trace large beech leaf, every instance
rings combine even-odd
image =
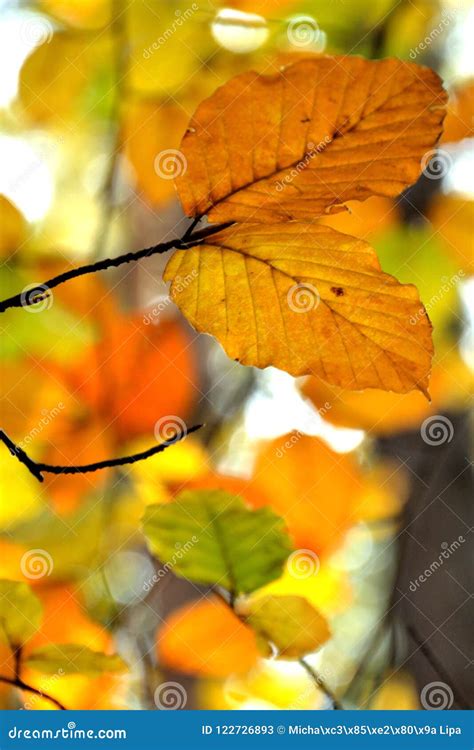
[[[364,200],[372,195],[396,196],[419,177],[423,157],[438,141],[445,112],[446,94],[436,73],[430,69],[395,59],[372,61],[353,56],[323,56],[293,64],[273,75],[260,75],[252,71],[235,77],[198,106],[180,146],[188,167],[175,181],[186,214],[192,216],[207,214],[210,221],[254,221],[267,222],[296,219],[311,220],[330,211],[341,210],[346,200]]]
[[[181,493],[173,503],[150,505],[144,515],[144,531],[152,552],[176,574],[197,582],[218,585],[235,593],[249,593],[280,576],[284,563],[292,548],[282,519],[267,508],[249,510],[240,498],[220,490],[195,490]]]
[[[432,354],[431,325],[414,286],[401,284],[393,277],[382,272],[374,250],[367,243],[323,226],[291,222],[271,225],[246,224],[226,229],[207,238],[205,244],[175,252],[164,273],[165,281],[171,281],[171,295],[196,330],[213,334],[221,343],[229,356],[245,364],[262,367],[274,365],[294,375],[313,374],[333,384],[350,389],[379,388],[403,393],[417,388],[427,390]]]
[[[26,661],[27,666],[44,674],[52,675],[62,671],[65,675],[80,674],[92,677],[98,676],[105,672],[126,672],[127,666],[118,655],[108,655],[104,653],[94,651],[80,644],[51,644],[36,649],[30,653]]]
[[[26,583],[7,580],[0,580],[0,641],[5,641],[11,648],[18,648],[28,641],[40,627],[42,615],[42,604]]]
[[[259,597],[252,602],[245,619],[264,640],[268,641],[278,649],[278,656],[285,658],[299,658],[314,651],[323,645],[330,638],[330,630],[325,618],[303,597],[290,595],[284,596],[270,596]]]

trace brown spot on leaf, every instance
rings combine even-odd
[[[344,289],[341,287],[337,287],[333,286],[332,288],[331,286],[331,291],[338,297],[343,296],[344,294]]]

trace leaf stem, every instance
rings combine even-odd
[[[26,683],[21,679],[17,677],[13,678],[10,678],[0,675],[0,682],[10,685],[17,688],[31,693],[49,701],[55,705],[59,710],[67,710],[65,706],[57,699],[50,695]]]
[[[196,425],[177,433],[167,441],[154,446],[144,451],[131,455],[84,465],[72,465],[68,466],[52,465],[35,461],[28,456],[19,446],[14,443],[4,431],[0,429],[0,439],[10,451],[21,463],[25,465],[33,476],[40,482],[44,481],[43,473],[49,473],[57,475],[68,474],[82,474],[92,472],[106,468],[131,464],[144,460],[163,451],[170,446],[180,441],[193,432],[201,428],[204,425]]]
[[[334,710],[343,710],[343,707],[334,694],[327,685],[319,673],[302,657],[298,661],[301,666],[303,667],[314,683],[328,698],[332,702]]]

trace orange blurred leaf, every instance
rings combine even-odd
[[[222,677],[235,673],[245,673],[255,664],[259,657],[259,653],[255,636],[250,627],[243,624],[227,605],[215,598],[184,606],[169,617],[159,633],[157,643],[158,658],[162,665],[188,673],[217,677]]]

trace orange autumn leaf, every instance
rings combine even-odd
[[[474,134],[474,82],[472,79],[450,93],[447,110],[447,114],[444,126],[444,130],[442,140],[445,143],[457,142],[465,138],[471,138]]]
[[[364,200],[373,195],[396,196],[419,177],[423,157],[438,141],[445,112],[446,94],[436,73],[430,69],[395,59],[372,61],[357,57],[323,56],[293,64],[276,74],[265,76],[250,71],[232,79],[199,105],[182,140],[181,149],[187,167],[175,180],[186,215],[193,216],[207,214],[210,221],[252,221],[270,222],[295,219],[310,220],[329,212],[342,210],[347,200]]]
[[[309,398],[316,408],[324,410],[324,419],[336,426],[365,430],[373,436],[389,435],[401,431],[415,428],[421,424],[424,419],[444,408],[456,408],[467,405],[472,384],[469,370],[454,351],[450,356],[435,364],[430,381],[430,389],[431,401],[426,400],[420,392],[413,392],[404,394],[390,393],[377,389],[355,392],[329,385],[316,378],[308,378],[302,387],[303,394]]]
[[[181,106],[160,101],[141,100],[128,103],[124,124],[124,135],[125,153],[133,168],[137,184],[137,189],[152,205],[159,205],[174,198],[176,194],[171,177],[179,166],[179,162],[173,157],[179,144],[179,135],[185,128],[189,116]]]
[[[75,643],[94,650],[109,653],[114,651],[112,639],[107,630],[91,620],[73,587],[65,586],[52,586],[36,592],[40,598],[44,608],[42,627],[25,648],[25,659],[36,648],[52,644]],[[24,672],[25,681],[37,688],[42,689],[65,704],[67,708],[82,710],[111,709],[118,707],[118,702],[124,699],[122,686],[124,682],[123,677],[107,673],[95,678],[79,675],[64,676],[58,675],[55,680],[32,669],[25,667]],[[32,701],[30,694],[24,693],[24,701],[30,703],[33,710],[51,709],[51,702],[40,699]]]
[[[247,499],[253,504],[253,497],[259,497],[258,505],[268,504],[285,519],[296,548],[313,550],[319,556],[326,556],[335,550],[341,543],[347,530],[359,519],[358,507],[364,492],[364,480],[351,455],[335,453],[325,442],[315,437],[293,432],[268,443],[257,457],[252,484],[254,492]]]
[[[439,237],[441,237],[447,251],[460,266],[468,273],[474,273],[474,247],[473,238],[474,216],[474,201],[457,194],[451,195],[443,195],[434,200],[430,212],[429,218]]]
[[[198,331],[211,333],[220,341],[229,357],[245,364],[262,368],[273,365],[295,375],[314,374],[333,384],[352,389],[377,388],[405,393],[416,388],[427,393],[432,354],[431,325],[414,286],[401,284],[393,277],[382,272],[374,250],[365,242],[320,225],[286,222],[271,225],[249,224],[231,227],[209,237],[200,245],[175,252],[165,270],[164,279],[171,282],[170,295]]]
[[[398,208],[394,200],[381,196],[374,196],[363,202],[351,201],[346,204],[347,211],[331,214],[320,219],[319,223],[344,233],[367,239],[375,236],[391,227],[398,222],[399,217]]]
[[[209,599],[186,605],[172,614],[158,633],[157,648],[158,659],[161,665],[187,673],[216,677],[224,677],[234,673],[245,673],[255,664],[259,656],[256,638],[251,629],[247,626],[222,602],[216,599]]]
[[[55,371],[75,397],[96,419],[115,444],[122,444],[126,441],[145,434],[153,436],[155,425],[160,418],[175,415],[181,417],[185,416],[193,400],[196,375],[189,337],[178,323],[169,320],[147,325],[141,315],[126,316],[116,309],[108,310],[100,323],[102,328],[100,341],[90,348],[70,367]]]

